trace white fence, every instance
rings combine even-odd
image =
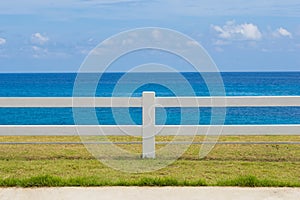
[[[99,135],[99,126],[107,136],[124,136],[127,132],[134,136],[143,136],[143,158],[155,158],[155,135],[152,137],[147,137],[152,134],[167,136],[176,134],[184,136],[191,135],[206,135],[208,129],[222,130],[220,135],[300,135],[300,125],[155,125],[155,105],[159,105],[163,107],[223,107],[226,101],[226,107],[274,107],[291,106],[300,107],[300,96],[251,96],[211,97],[155,97],[155,92],[144,92],[142,98],[136,97],[129,98],[119,97],[73,97],[47,97],[43,98],[37,97],[4,97],[0,98],[0,107],[4,108],[13,107],[82,107],[142,107],[143,112],[142,117],[142,125],[4,125],[0,125],[0,136],[73,136],[77,135],[77,129],[80,129],[80,134],[89,135]]]

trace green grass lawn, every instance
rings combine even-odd
[[[11,186],[19,186],[23,187],[36,186],[98,186],[121,185],[154,186],[166,186],[164,185],[179,186],[184,185],[189,186],[212,185],[241,186],[287,186],[300,187],[300,145],[271,145],[261,144],[257,145],[241,144],[217,144],[207,157],[203,159],[198,158],[200,145],[191,145],[189,149],[176,161],[167,167],[153,172],[143,173],[128,173],[112,169],[103,164],[96,159],[86,150],[85,146],[80,144],[70,145],[0,145],[0,186],[4,187]],[[225,136],[219,138],[219,141],[300,141],[300,136],[237,136],[233,137]],[[80,142],[80,137],[0,137],[0,142],[15,141],[38,141],[42,142],[61,141],[69,141]],[[137,152],[141,152],[141,145],[133,144],[135,145],[118,145],[121,147],[130,151]],[[111,137],[110,139],[114,141],[128,141],[134,139],[127,137]],[[171,139],[164,137],[157,137],[157,141],[165,141]],[[194,141],[201,141],[203,137],[197,137]],[[150,164],[152,160],[144,160]]]

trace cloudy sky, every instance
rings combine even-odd
[[[111,36],[120,32],[135,28],[146,27],[162,27],[176,30],[190,36],[201,44],[211,56],[221,71],[300,71],[300,1],[294,0],[254,0],[250,1],[238,0],[155,0],[42,0],[12,0],[0,2],[0,72],[60,72],[77,71],[90,50],[102,41]],[[144,60],[139,54],[127,57],[121,65],[131,65],[133,60]],[[169,55],[163,60],[172,59]]]

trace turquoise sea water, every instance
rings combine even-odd
[[[84,84],[87,89],[82,91],[79,96],[91,96],[91,95],[107,97],[112,96],[140,96],[143,90],[151,91],[155,91],[157,96],[185,96],[190,94],[186,88],[191,87],[196,96],[210,96],[209,88],[199,73],[184,73],[180,74],[184,79],[178,79],[178,75],[164,73],[154,74],[137,74],[126,78],[123,73],[109,73],[103,75],[99,82],[95,93],[88,90],[96,84],[92,78],[96,74],[87,74],[85,79],[79,84]],[[243,73],[223,73],[221,74],[227,96],[291,96],[300,95],[300,72],[245,72]],[[76,78],[76,74],[66,73],[57,74],[51,73],[46,74],[0,74],[0,97],[71,97],[73,94],[73,88]],[[253,107],[243,108],[235,108],[231,107],[226,109],[226,115],[225,124],[300,124],[300,107],[267,107],[257,108]],[[74,124],[72,108],[0,108],[0,124],[4,125],[13,124],[19,125],[28,124],[47,124],[51,125]],[[94,109],[82,108],[82,112],[91,113],[96,112],[100,124],[141,124],[141,108],[120,109],[98,108]],[[189,124],[193,122],[193,112],[197,113],[194,109],[166,108],[168,109],[157,108],[157,124],[180,124],[180,116],[184,113],[189,113],[188,118],[184,120],[185,124]],[[200,108],[200,117],[199,124],[210,124],[211,112],[211,108]],[[116,122],[113,116],[113,112],[121,116],[124,113],[129,112],[132,120],[126,119]],[[218,83],[211,81],[210,84],[217,84],[209,87],[223,87]],[[84,124],[90,124],[88,117],[80,123]],[[153,84],[144,84],[145,80],[148,83],[150,79]],[[176,89],[172,90],[169,86]],[[134,88],[133,92],[130,88]],[[117,87],[118,92],[115,91]]]

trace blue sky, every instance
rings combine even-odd
[[[160,27],[173,29],[181,32],[195,39],[206,49],[221,71],[300,71],[300,2],[296,0],[254,0],[250,1],[238,0],[206,0],[202,1],[194,0],[77,0],[62,0],[58,1],[52,0],[12,0],[0,2],[0,72],[62,72],[77,71],[90,50],[103,40],[122,31],[143,27]],[[132,65],[136,59],[142,63],[148,60],[139,55],[133,55],[124,60],[122,65]],[[173,58],[166,56],[164,60]],[[181,70],[185,70],[184,65]]]

